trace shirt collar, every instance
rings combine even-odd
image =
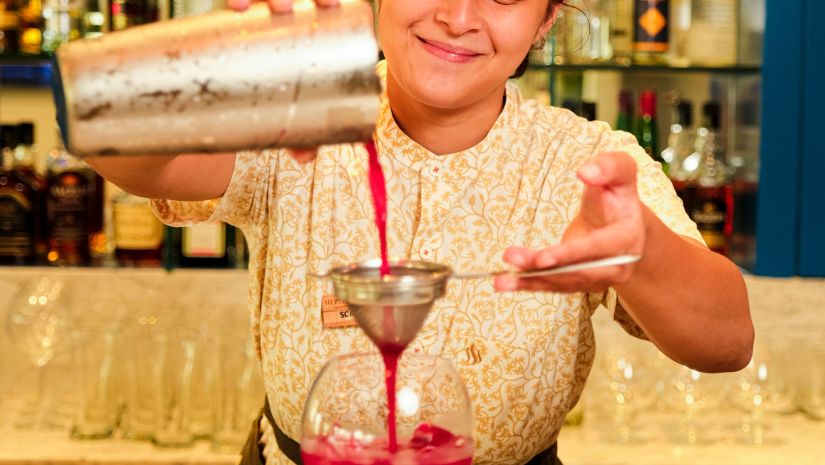
[[[416,171],[420,170],[423,164],[436,159],[442,163],[450,163],[457,160],[464,161],[468,158],[474,158],[476,163],[483,163],[482,158],[486,158],[494,154],[493,148],[502,135],[509,134],[516,128],[521,98],[518,88],[511,81],[506,84],[506,96],[504,106],[496,121],[484,139],[474,146],[458,152],[442,155],[435,154],[419,144],[406,135],[397,124],[390,108],[386,87],[386,78],[387,68],[386,61],[382,60],[375,68],[381,80],[383,89],[380,99],[379,113],[376,128],[376,139],[380,151],[391,154],[395,160]]]

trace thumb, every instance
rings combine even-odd
[[[251,0],[227,0],[227,7],[232,10],[237,11],[245,11],[251,5]]]
[[[614,187],[631,186],[635,188],[637,167],[633,158],[625,152],[603,152],[592,159],[579,169],[578,174],[579,179],[589,186],[598,186],[608,188]]]

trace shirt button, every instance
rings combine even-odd
[[[431,249],[427,248],[422,248],[419,254],[422,259],[431,259],[432,257],[433,252]]]
[[[437,165],[432,165],[429,170],[430,174],[434,177],[438,177],[441,173],[442,169],[441,167]]]

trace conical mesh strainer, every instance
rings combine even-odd
[[[436,300],[444,295],[446,288],[446,283],[452,272],[450,267],[435,263],[420,261],[401,261],[391,262],[391,274],[382,278],[380,274],[381,259],[372,259],[358,263],[331,269],[327,276],[332,280],[336,297],[346,302],[355,320],[372,341],[382,350],[401,350],[413,340],[423,325],[430,310]]]

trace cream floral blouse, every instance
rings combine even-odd
[[[501,254],[511,244],[539,248],[558,242],[579,208],[583,187],[574,174],[588,159],[603,151],[626,151],[638,162],[638,187],[641,198],[675,233],[702,240],[659,165],[651,160],[628,133],[614,132],[604,123],[586,121],[567,111],[523,99],[515,85],[507,84],[505,107],[487,137],[473,148],[438,157],[406,136],[396,125],[384,95],[376,133],[381,162],[387,180],[389,253],[392,257],[437,261],[464,272],[505,268]],[[251,246],[249,299],[253,330],[275,422],[291,437],[299,441],[302,408],[313,378],[327,359],[338,354],[375,350],[357,327],[325,328],[321,316],[322,296],[332,293],[331,283],[306,277],[308,272],[324,272],[334,266],[380,256],[367,175],[367,154],[362,144],[321,147],[316,161],[301,166],[280,150],[238,153],[231,183],[223,198],[204,202],[152,201],[161,220],[172,225],[221,220],[242,228]],[[594,339],[590,315],[603,303],[632,335],[644,336],[617,302],[615,291],[599,295],[522,292],[498,293],[490,280],[449,282],[448,294],[438,301],[410,351],[451,358],[466,383],[474,407],[475,465],[523,464],[555,441],[566,413],[579,398],[594,358]],[[278,465],[292,463],[277,450],[267,428],[267,462]],[[379,64],[379,74],[385,75],[385,63]]]

